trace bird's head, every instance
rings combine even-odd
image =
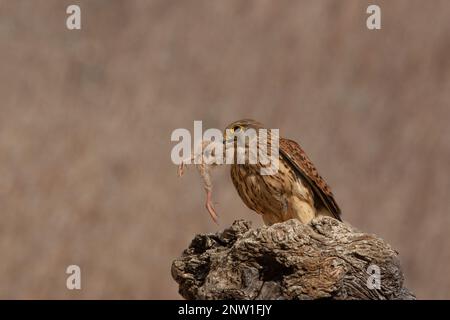
[[[224,133],[224,142],[227,159],[229,155],[234,155],[233,164],[243,164],[256,165],[256,167],[262,170],[266,170],[266,166],[270,163],[270,168],[278,159],[279,152],[278,135],[278,131],[267,130],[263,124],[254,120],[248,119],[245,119],[236,121],[227,126]],[[227,152],[232,149],[232,152]]]
[[[236,137],[241,134],[246,134],[250,129],[257,134],[259,129],[263,129],[264,125],[254,120],[250,119],[243,119],[234,122],[230,124],[225,128],[224,135],[225,139],[225,143],[229,142],[233,142],[235,138]]]
[[[258,150],[258,141],[259,129],[265,128],[262,124],[254,120],[248,119],[243,119],[232,123],[225,128],[224,135],[224,145],[227,150],[233,150],[234,163],[256,163],[256,161],[251,160],[257,158]]]

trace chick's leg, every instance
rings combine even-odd
[[[212,193],[211,189],[207,188],[205,188],[206,192],[206,205],[205,203],[206,208],[214,222],[217,224],[218,224],[218,217],[213,205],[212,198]]]

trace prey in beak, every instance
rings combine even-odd
[[[215,167],[219,165],[213,161],[215,156],[214,152],[209,153],[206,157],[204,154],[197,155],[193,152],[191,157],[187,159],[180,164],[178,168],[178,176],[180,177],[184,174],[184,170],[187,163],[194,163],[203,181],[204,189],[206,193],[206,199],[205,206],[209,214],[214,222],[218,225],[218,215],[214,207],[212,197],[212,187],[211,170]],[[205,150],[208,146],[211,148],[210,144],[217,143],[210,141],[202,141],[202,150]],[[203,161],[195,161],[197,157],[202,157],[201,160]]]

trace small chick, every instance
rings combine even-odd
[[[186,162],[194,163],[203,181],[205,192],[206,190],[206,201],[205,206],[213,221],[218,225],[218,216],[214,208],[212,198],[212,182],[210,173],[213,168],[219,166],[215,161],[215,152],[214,144],[217,142],[207,141],[202,141],[202,149],[207,151],[197,155],[193,151],[191,157],[186,159],[179,165],[178,170],[178,176],[181,177],[184,173]],[[203,157],[202,161],[194,161],[196,160],[200,160],[200,157]],[[200,162],[196,165],[195,162]]]

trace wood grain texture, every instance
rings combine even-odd
[[[397,253],[383,240],[373,235],[359,232],[350,226],[329,217],[317,217],[306,226],[296,220],[292,220],[251,230],[250,222],[239,220],[223,231],[215,234],[200,234],[195,236],[190,245],[172,264],[172,276],[179,285],[179,293],[186,299],[376,299],[415,299],[414,295],[404,287],[403,276]],[[380,267],[381,275],[381,289],[370,289],[367,285],[368,275],[367,270],[372,263]]]

